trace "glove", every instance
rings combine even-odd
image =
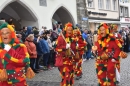
[[[66,49],[70,48],[70,44],[66,44]]]
[[[110,60],[113,62],[116,62],[116,60],[114,59]]]
[[[11,48],[12,47],[8,44],[4,44],[4,50],[6,50],[8,52]]]

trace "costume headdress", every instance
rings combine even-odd
[[[114,24],[111,24],[111,28],[114,29],[112,28],[118,29],[118,25]]]
[[[101,23],[98,28],[98,34],[100,34],[100,29],[99,31],[100,27],[104,26],[103,27],[106,29],[106,33],[109,34],[110,32],[109,33],[109,28],[107,24],[105,23]]]
[[[68,34],[67,36],[66,31],[68,27],[72,27],[73,30],[73,26],[72,23],[68,22],[69,23],[65,24],[65,26],[64,30],[63,30],[66,37],[68,37]]]
[[[118,30],[116,29],[118,29],[118,25],[114,24],[112,24],[110,25],[111,29],[111,33],[113,30],[114,29]]]
[[[3,23],[0,27],[0,30],[4,29],[2,28],[6,28],[10,29],[12,37],[12,39],[10,43],[8,44],[13,45],[15,43],[19,43],[20,42],[16,35],[15,31],[13,27],[7,23]],[[0,44],[3,49],[4,47],[4,42],[3,44],[2,40],[0,35]]]
[[[73,31],[74,30],[77,30],[78,31],[77,35],[79,36],[82,35],[81,32],[78,27],[74,27]],[[74,31],[73,32],[74,34]]]

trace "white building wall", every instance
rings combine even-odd
[[[111,5],[110,6],[111,9],[110,10],[106,10],[106,0],[102,0],[104,1],[103,4],[104,2],[103,7],[103,9],[99,9],[98,6],[98,0],[93,0],[93,4],[94,4],[92,8],[88,7],[88,11],[96,12],[101,13],[107,13],[107,15],[106,16],[96,15],[92,15],[92,14],[88,16],[91,17],[97,17],[101,18],[114,19],[119,19],[119,13],[118,4],[118,0],[117,1],[116,9],[114,12],[113,8],[113,4],[112,1],[114,0],[110,0]]]
[[[128,7],[129,11],[129,18],[130,16],[130,3],[126,3],[120,2],[120,4],[119,2],[120,6]]]
[[[38,19],[39,27],[40,30],[42,26],[46,26],[48,29],[52,28],[52,24],[51,20],[53,16],[53,15],[58,8],[62,6],[64,6],[70,13],[73,17],[74,18],[74,22],[77,23],[77,13],[76,4],[76,0],[69,0],[69,2],[65,0],[46,0],[47,2],[47,7],[41,6],[39,4],[39,0],[18,0],[24,3],[22,4],[25,4],[30,10],[31,8],[31,11],[35,14]],[[17,0],[0,0],[0,12],[2,11],[5,6],[14,1],[19,1]],[[23,21],[27,23],[25,24],[29,24],[28,21]]]
[[[104,22],[107,23],[115,23],[119,25],[120,24],[119,17],[119,4],[118,0],[116,0],[116,10],[113,9],[113,0],[110,0],[110,8],[108,11],[106,8],[106,3],[107,5],[106,0],[103,0],[103,5],[102,3],[103,7],[102,9],[99,8],[98,3],[99,0],[93,0],[92,4],[93,3],[94,4],[90,7],[88,6],[88,2],[87,1],[89,0],[86,0],[88,9],[88,11],[100,13],[104,13],[108,15],[102,15],[96,14],[98,15],[90,14],[89,17],[89,26],[92,32],[93,31],[98,29],[96,28],[100,25],[99,24]]]
[[[122,28],[126,27],[130,27],[130,3],[123,3],[123,1],[121,1],[119,2],[120,6],[127,7],[128,7],[128,13],[129,11],[128,17],[124,18],[126,17],[120,17],[120,23]]]

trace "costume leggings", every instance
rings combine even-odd
[[[112,61],[104,62],[97,61],[96,64],[96,69],[98,80],[98,86],[116,86],[116,82],[115,73],[115,63],[111,62]]]
[[[119,59],[116,63],[116,66],[119,72],[120,72],[120,61]]]
[[[82,56],[80,56],[81,58],[79,59],[75,59],[74,66],[74,71],[76,76],[80,76],[82,73],[82,60]]]
[[[66,65],[64,63],[62,67],[59,67],[60,74],[62,79],[61,84],[60,86],[73,86],[74,80],[73,81],[74,75],[73,65]]]

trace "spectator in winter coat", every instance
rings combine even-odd
[[[22,41],[25,42],[26,35],[27,27],[23,27],[23,30],[22,28],[20,32],[22,33],[20,33],[22,36]]]
[[[37,56],[36,47],[34,43],[33,44],[34,36],[35,35],[32,34],[28,35],[28,36],[25,41],[25,44],[27,48],[28,52],[30,56],[30,65],[34,72],[37,73],[39,72],[37,71],[36,71],[34,67]]]
[[[38,34],[40,33],[37,31],[35,31],[34,34],[34,42],[36,46],[37,55],[35,68],[38,70],[40,69],[39,65],[39,61],[43,54],[42,49],[41,42],[41,38]]]
[[[47,65],[48,61],[50,52],[49,44],[48,46],[47,38],[46,34],[43,34],[41,41],[41,45],[43,54],[43,67],[44,65],[43,69],[45,70],[49,69],[47,68],[48,64]]]
[[[53,55],[54,51],[54,47],[52,45],[51,38],[51,34],[49,30],[47,33],[47,41],[50,49],[50,53],[48,63],[48,68],[51,69],[51,65],[50,67],[51,62],[55,62],[52,60],[54,60],[54,56]],[[54,65],[54,64],[53,63],[53,65]]]
[[[82,36],[85,41],[86,39],[86,43],[87,42],[88,36],[88,30],[86,28],[83,32]],[[87,58],[86,51],[83,55],[83,61],[86,61]],[[88,44],[87,44],[87,48],[88,48]]]
[[[28,26],[27,29],[25,36],[26,38],[29,34],[33,34],[33,28],[30,26]]]

